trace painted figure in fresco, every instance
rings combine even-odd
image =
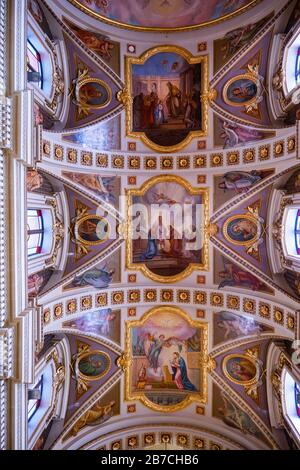
[[[245,145],[246,143],[263,139],[265,137],[264,133],[255,129],[246,128],[230,122],[221,120],[221,126],[223,130],[220,135],[224,142],[223,148],[230,148],[238,146]]]
[[[221,312],[220,318],[217,322],[217,326],[223,330],[224,330],[224,340],[231,339],[241,336],[254,335],[260,335],[264,330],[263,326],[258,324],[254,320],[234,315],[229,312]]]
[[[43,23],[43,15],[41,10],[36,0],[30,0],[29,3],[29,9],[31,13],[35,19],[39,24]]]
[[[109,337],[112,322],[116,319],[116,314],[110,309],[105,309],[99,310],[89,313],[72,321],[64,322],[63,327],[75,328],[81,331],[93,333],[107,337]]]
[[[92,286],[98,289],[108,288],[112,280],[115,270],[107,270],[108,267],[100,268],[94,267],[96,268],[91,269],[80,275],[75,277],[72,282],[74,287],[82,287],[88,285]]]
[[[115,202],[116,199],[113,193],[114,189],[114,184],[117,177],[102,177],[98,175],[93,175],[78,173],[68,173],[67,177],[76,183],[84,186],[93,191],[103,198],[106,202],[111,203]]]
[[[195,97],[196,96],[191,94],[188,94],[185,106],[184,119],[185,126],[188,128],[193,128],[197,126],[197,114],[196,116],[197,109],[197,103]]]
[[[114,44],[110,42],[108,37],[97,34],[97,35],[89,31],[83,30],[72,25],[72,29],[76,32],[76,34],[83,43],[90,49],[95,52],[103,58],[109,61],[112,57],[111,52],[114,48]]]
[[[222,419],[224,423],[231,427],[238,429],[245,433],[249,433],[253,435],[258,435],[259,431],[258,429],[251,419],[245,412],[235,405],[236,404],[226,396],[224,392],[221,393],[223,402],[223,406],[218,409],[219,413],[222,415]]]
[[[100,354],[89,354],[89,355],[80,360],[78,366],[79,371],[84,375],[90,377],[94,377],[98,376],[102,373],[103,373],[105,369],[107,364],[107,360],[106,357]]]
[[[223,61],[230,57],[234,54],[242,47],[247,44],[256,33],[258,33],[266,21],[265,17],[263,19],[254,24],[250,24],[246,26],[242,26],[225,34],[224,39],[228,41],[226,41],[226,45],[221,48],[221,51],[224,52]]]
[[[166,257],[175,257],[173,258],[181,257],[182,253],[183,241],[176,236],[176,232],[173,226],[171,224],[169,228],[169,233],[167,237],[167,232],[163,224],[162,216],[159,216],[158,222],[149,230],[148,237],[148,242],[146,250],[141,256],[141,260],[143,261],[148,259],[152,259],[159,254]]]
[[[154,119],[155,127],[158,127],[165,122],[163,104],[161,100],[159,100],[157,105],[155,106],[154,113]]]
[[[173,379],[175,382],[177,387],[180,389],[191,391],[197,391],[196,387],[191,383],[188,377],[187,373],[187,369],[185,361],[181,355],[177,352],[173,352],[173,359],[171,363],[172,368],[173,372]]]
[[[133,128],[136,129],[140,129],[142,126],[142,118],[144,102],[144,95],[140,90],[137,95],[133,97]]]
[[[159,366],[159,356],[161,352],[163,347],[168,345],[168,341],[165,340],[165,336],[160,334],[158,338],[152,337],[152,343],[150,349],[148,353],[148,357],[150,366],[156,372]]]
[[[81,104],[84,104],[90,106],[99,106],[103,101],[103,93],[101,85],[100,85],[96,83],[87,83],[80,87],[79,94],[79,99]]]
[[[181,110],[181,92],[178,87],[170,82],[167,83],[167,84],[169,91],[169,92],[166,98],[166,103],[168,110],[169,116],[175,118],[180,114]]]
[[[76,423],[73,427],[71,431],[72,435],[76,436],[80,430],[86,426],[91,426],[99,424],[109,419],[112,415],[112,410],[115,405],[115,401],[111,401],[108,405],[102,406],[99,399],[91,409],[84,413],[80,419]]]
[[[44,180],[42,175],[36,170],[27,170],[26,179],[26,185],[27,191],[32,192],[36,190],[41,188],[43,184]]]
[[[226,270],[219,272],[219,276],[222,280],[219,285],[219,288],[230,286],[235,287],[242,287],[249,288],[255,291],[259,290],[263,285],[263,284],[260,280],[250,273],[245,271],[237,266],[227,262],[224,266]]]
[[[44,277],[43,275],[38,273],[34,273],[28,277],[28,296],[30,297],[34,297],[38,295],[42,286],[44,281]]]
[[[256,96],[258,91],[256,83],[254,81],[247,79],[238,79],[228,87],[227,96],[230,101],[236,103],[244,104],[251,100]]]
[[[140,127],[146,129],[152,128],[156,126],[155,117],[155,113],[157,108],[159,104],[159,99],[157,91],[157,86],[154,81],[151,85],[151,90],[149,94],[145,95],[142,93],[138,94],[139,97],[135,103],[134,102],[133,112],[135,115],[135,119],[139,121],[137,114],[140,109]]]
[[[223,182],[219,183],[218,187],[226,192],[228,190],[235,190],[237,194],[246,192],[255,184],[262,180],[262,173],[258,171],[254,170],[250,172],[238,171],[234,171],[223,174]]]
[[[34,110],[34,116],[35,124],[36,126],[41,125],[43,124],[44,120],[44,118],[39,106],[38,107],[37,103],[34,103],[33,112]]]
[[[237,380],[242,382],[246,382],[250,381],[255,377],[256,373],[256,366],[250,361],[246,359],[242,358],[234,358],[236,359],[229,360],[226,365],[226,368],[231,377]]]
[[[238,218],[233,220],[229,223],[227,228],[227,232],[231,239],[237,241],[241,242],[246,241],[251,241],[256,237],[258,228],[256,223],[254,221],[243,218]]]
[[[225,15],[229,15],[238,9],[246,5],[251,0],[201,0],[201,9],[197,0],[122,0],[122,3],[118,0],[81,0],[82,4],[89,7],[94,11],[111,19],[130,24],[149,27],[179,27],[201,23],[220,18]]]

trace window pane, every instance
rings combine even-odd
[[[300,418],[300,387],[296,382],[295,385],[295,401],[296,411],[299,418]]]

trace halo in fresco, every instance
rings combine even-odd
[[[175,31],[192,29],[220,22],[243,12],[259,3],[261,0],[165,0],[69,0],[69,1],[82,10],[91,15],[98,18],[107,23],[130,29],[139,30]]]

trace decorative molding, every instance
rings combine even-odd
[[[251,160],[242,162],[259,166],[268,162],[270,166],[275,165],[280,161],[292,160],[297,154],[297,130],[295,126],[287,128],[286,137],[274,137],[263,141],[263,146],[261,141],[253,142],[250,147],[245,146],[242,150],[235,147],[226,149],[208,150],[201,153],[197,151],[187,153],[176,152],[177,155],[156,153],[151,154],[128,151],[104,152],[86,147],[83,152],[91,154],[89,170],[99,171],[99,165],[104,172],[116,172],[136,174],[142,171],[146,172],[169,173],[185,170],[187,172],[197,168],[202,170],[208,168],[217,172],[224,170],[232,171],[236,168],[240,168],[242,159],[251,149],[253,154]],[[54,132],[43,130],[43,154],[44,161],[51,165],[58,166],[70,171],[79,170],[86,170],[86,165],[78,158],[69,158],[70,151],[79,155],[82,150],[80,145],[61,140]],[[260,147],[269,148],[268,159],[261,159]],[[61,160],[56,159],[55,150],[58,145],[63,149],[63,156]],[[290,140],[295,140],[295,146],[289,152],[282,149],[288,149]],[[120,161],[116,165],[116,156]]]

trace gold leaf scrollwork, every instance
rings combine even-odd
[[[128,91],[125,87],[124,89],[119,91],[117,94],[117,100],[122,104],[125,106],[129,105],[130,104],[132,100]]]

